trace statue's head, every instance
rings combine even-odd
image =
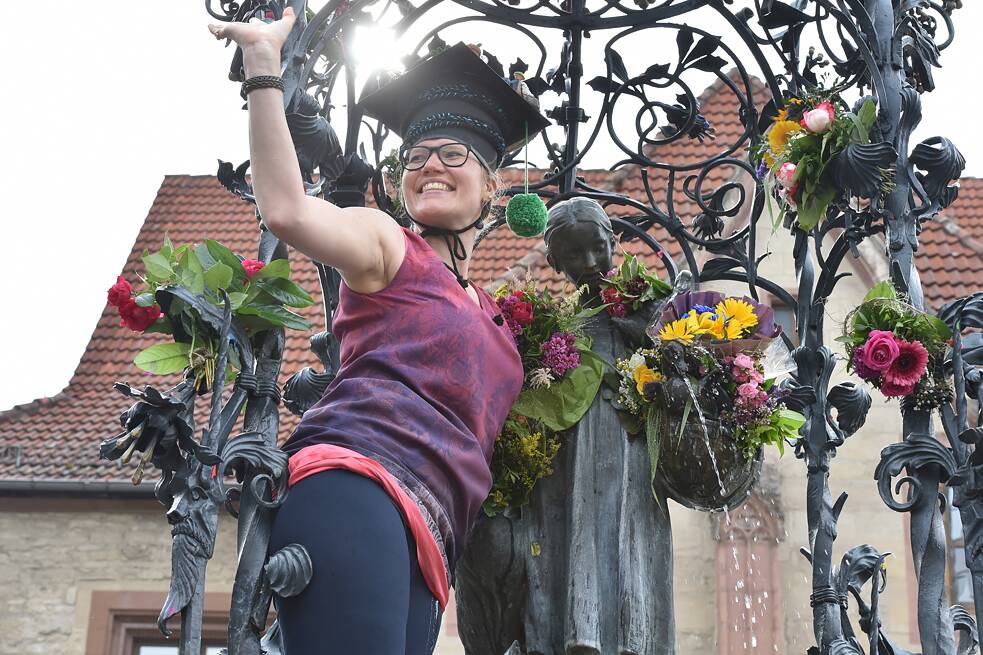
[[[597,201],[582,197],[576,197],[556,204],[549,210],[547,226],[544,237],[547,249],[547,262],[557,271],[563,274],[576,285],[588,285],[591,297],[597,295],[602,277],[612,268],[615,249],[615,239],[610,219]]]

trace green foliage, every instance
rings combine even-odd
[[[780,456],[784,455],[785,439],[794,440],[798,438],[798,431],[805,424],[806,418],[801,413],[782,407],[770,415],[768,424],[757,426],[742,430],[739,440],[744,455],[749,459],[753,458],[758,448],[768,445],[775,445],[779,450]]]
[[[512,412],[506,420],[502,431],[495,443],[492,464],[493,487],[483,506],[485,513],[491,517],[510,507],[516,508],[528,503],[530,493],[537,481],[553,473],[552,462],[560,447],[560,441],[553,431],[533,420]]]
[[[173,342],[153,345],[140,352],[134,360],[134,364],[141,369],[156,374],[167,375],[182,371],[188,364],[188,358],[191,348],[190,344]]]
[[[194,246],[186,244],[175,247],[166,233],[163,244],[158,252],[144,251],[142,258],[145,268],[146,290],[136,294],[135,301],[139,307],[153,306],[157,291],[173,287],[182,287],[222,309],[223,303],[221,291],[228,293],[234,321],[241,325],[250,337],[263,330],[283,328],[310,330],[310,322],[286,307],[302,308],[313,304],[313,298],[290,279],[290,266],[288,260],[280,259],[267,263],[250,278],[238,257],[229,248],[213,240]],[[154,345],[141,352],[134,361],[137,366],[152,373],[171,374],[190,366],[211,385],[218,349],[217,336],[212,327],[197,314],[197,310],[185,303],[176,300],[169,305],[167,315],[146,331],[173,334],[172,325],[180,325],[180,342]],[[230,374],[238,367],[238,356],[234,348],[229,350]]]
[[[655,275],[648,272],[643,263],[630,253],[625,253],[624,258],[615,275],[611,277],[605,277],[602,285],[603,289],[615,289],[631,313],[637,311],[647,302],[664,298],[671,292],[672,286]]]
[[[845,334],[836,340],[845,344],[851,349],[861,346],[866,342],[871,330],[881,330],[893,332],[896,337],[908,341],[919,341],[930,351],[944,349],[951,336],[951,331],[945,323],[935,316],[919,311],[900,298],[889,281],[882,281],[872,288],[847,320]]]
[[[796,168],[793,179],[796,220],[801,229],[810,230],[826,217],[829,206],[841,192],[833,182],[829,173],[829,163],[850,144],[870,144],[870,130],[876,119],[877,109],[873,100],[867,99],[856,114],[848,110],[838,95],[820,90],[800,98],[790,97],[782,110],[786,112],[785,120],[798,123],[806,112],[825,102],[832,104],[835,109],[835,118],[824,133],[810,133],[805,128],[788,134],[780,151],[773,150],[768,138],[758,140],[750,150],[751,160],[757,163],[767,160],[771,165],[762,183],[767,197],[768,210],[776,227],[781,222],[774,210],[773,198],[779,196],[780,186],[776,184],[776,175],[784,163],[793,163]],[[882,171],[882,185],[885,190],[892,185],[893,172],[886,169]],[[791,210],[791,203],[782,196],[781,203]],[[792,196],[793,190],[782,190]],[[787,129],[787,124],[780,129]]]
[[[558,431],[572,427],[581,419],[591,405],[596,395],[602,379],[605,364],[602,359],[589,350],[580,349],[580,366],[547,388],[523,389],[512,407],[512,411],[520,415],[535,419],[551,430]]]

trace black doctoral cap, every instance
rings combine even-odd
[[[498,75],[465,44],[459,43],[423,61],[380,89],[362,98],[360,105],[366,114],[379,120],[403,138],[406,147],[428,138],[452,138],[471,145],[493,170],[501,164],[504,154],[523,144],[527,133],[530,138],[549,124],[547,119]]]

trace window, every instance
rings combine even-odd
[[[950,593],[950,602],[967,605],[973,605],[974,601],[972,575],[966,565],[965,556],[965,540],[958,508],[952,506],[953,496],[952,488],[947,488],[948,502],[946,512],[948,526],[947,535]]]
[[[169,645],[137,645],[133,655],[178,655],[178,647]],[[202,651],[202,655],[218,655],[224,646],[203,646]]]
[[[158,630],[156,623],[161,604],[167,593],[162,591],[110,591],[98,590],[92,592],[85,655],[177,655],[180,620],[172,620],[171,627],[176,634],[170,639],[165,639]],[[202,655],[217,655],[227,641],[228,615],[232,594],[209,592],[205,594],[205,603],[202,630]]]
[[[788,305],[776,298],[771,298],[771,307],[774,313],[776,323],[782,328],[782,332],[788,336],[792,343],[793,347],[798,346],[798,339],[796,331],[795,317],[796,307]]]

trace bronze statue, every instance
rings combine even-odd
[[[562,435],[562,447],[554,463],[554,474],[537,482],[528,505],[515,512],[482,521],[475,529],[467,554],[458,569],[459,626],[468,653],[501,655],[514,642],[510,653],[554,655],[665,655],[675,653],[672,575],[672,541],[668,508],[657,503],[650,489],[649,460],[643,436],[628,438],[603,388],[579,423]],[[545,236],[548,262],[575,284],[588,286],[579,301],[587,306],[598,303],[601,279],[612,266],[615,242],[611,222],[597,201],[576,197],[551,208]],[[595,353],[611,363],[630,350],[622,331],[608,312],[600,312],[586,326]]]

